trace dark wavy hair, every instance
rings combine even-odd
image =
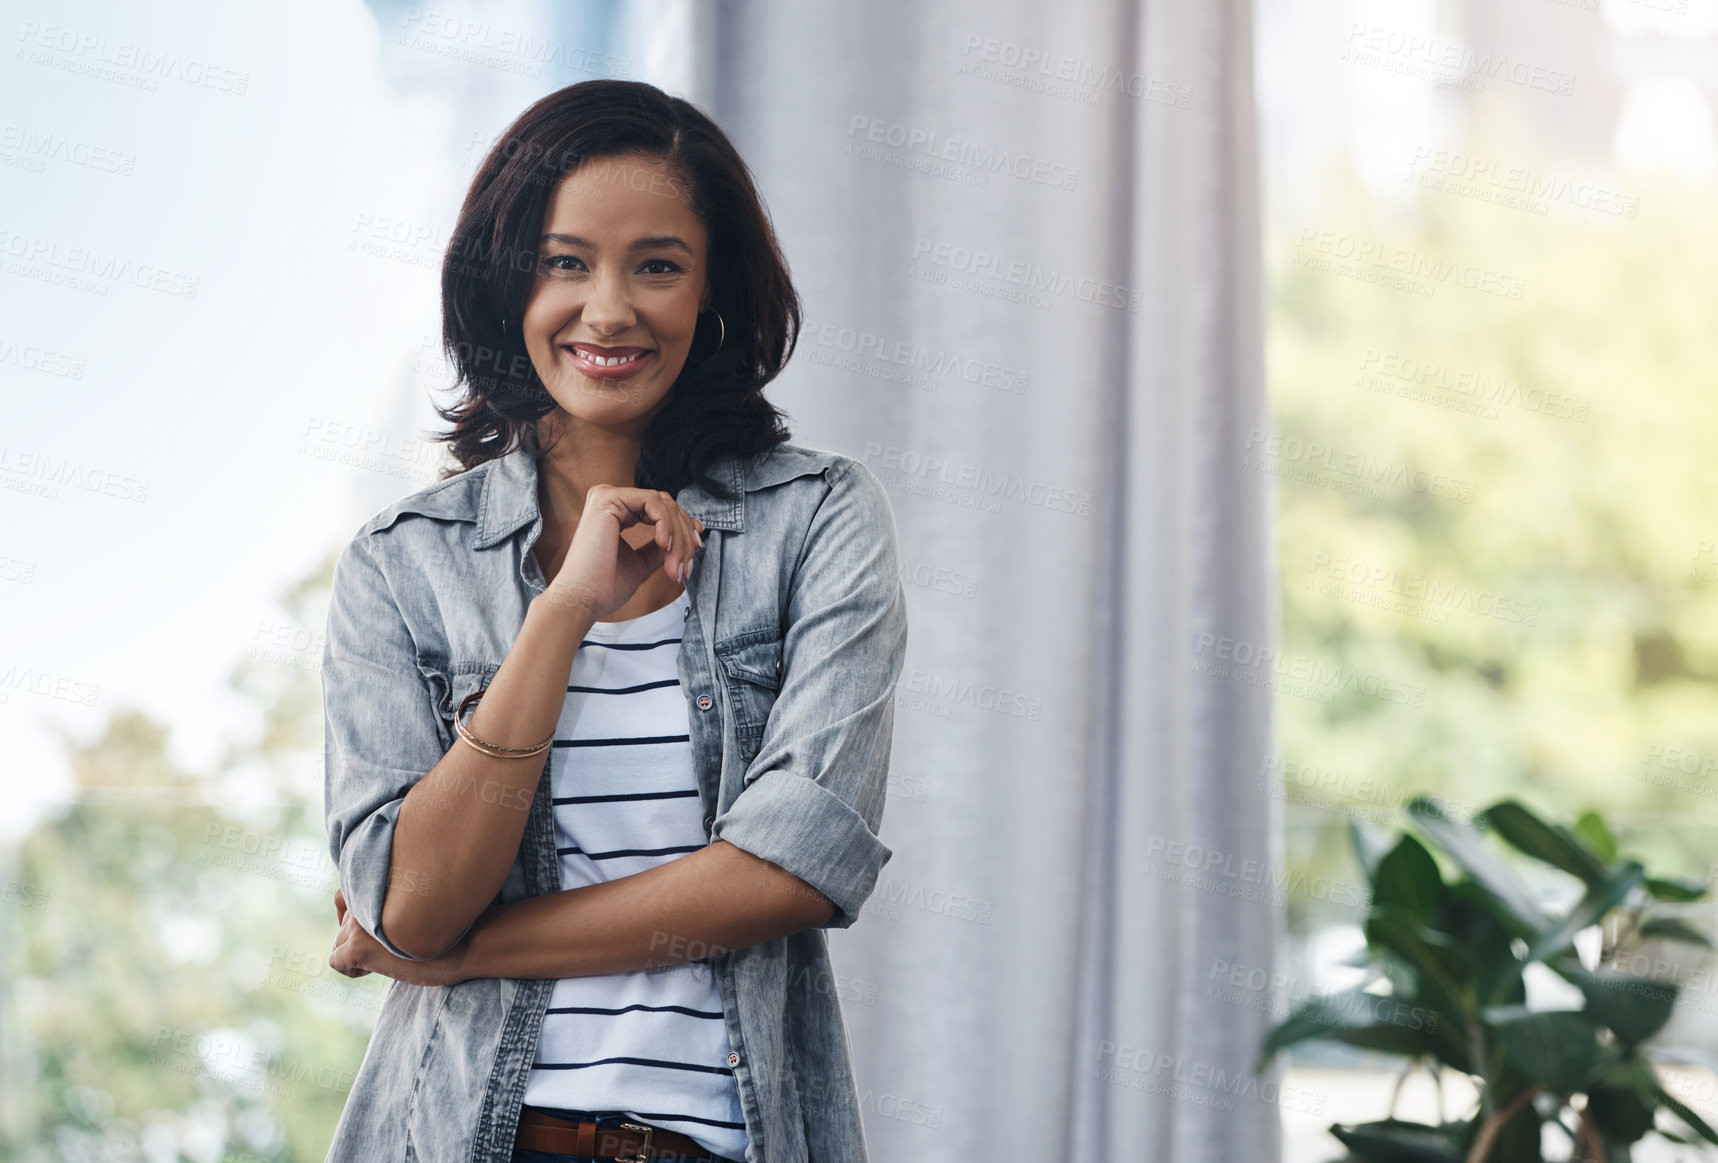
[[[443,347],[457,371],[458,401],[435,411],[454,428],[431,438],[447,444],[459,466],[445,469],[442,480],[522,447],[534,458],[544,454],[536,421],[557,408],[526,353],[520,324],[539,261],[538,242],[547,206],[562,177],[589,160],[639,154],[666,162],[708,234],[712,304],[725,325],[720,348],[703,361],[695,357],[720,335],[713,318],[701,316],[689,358],[642,438],[634,484],[674,492],[692,480],[723,497],[727,490],[707,472],[723,451],[749,458],[791,438],[783,413],[762,396],[762,389],[782,371],[796,344],[802,321],[802,306],[750,171],[722,131],[697,107],[644,82],[600,78],[567,86],[535,102],[506,130],[482,162],[462,205],[442,266]]]

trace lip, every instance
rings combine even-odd
[[[650,363],[654,356],[653,349],[636,346],[605,347],[601,345],[580,342],[561,346],[568,353],[576,370],[589,378],[613,381],[631,378]],[[640,357],[623,365],[608,367],[598,365],[590,361],[586,354],[610,358],[635,355]]]

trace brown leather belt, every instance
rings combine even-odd
[[[711,1153],[690,1136],[640,1123],[624,1122],[617,1127],[603,1128],[593,1121],[564,1119],[552,1116],[530,1106],[522,1106],[514,1146],[522,1149],[603,1158],[614,1157],[622,1163],[645,1163],[660,1158],[707,1159]]]

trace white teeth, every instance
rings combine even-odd
[[[642,353],[638,353],[624,357],[602,357],[583,351],[579,351],[580,356],[596,366],[609,367],[616,366],[634,361],[642,357]]]

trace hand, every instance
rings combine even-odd
[[[342,890],[336,889],[335,906],[340,927],[329,960],[330,967],[346,976],[356,978],[375,972],[409,985],[442,986],[458,984],[466,979],[461,969],[461,958],[464,942],[434,960],[411,960],[398,957],[391,953],[360,925],[349,911]]]
[[[560,568],[545,592],[554,599],[584,608],[597,620],[624,606],[654,571],[660,568],[670,577],[683,583],[691,573],[694,554],[703,546],[703,522],[688,515],[668,492],[598,484],[587,491],[585,505]],[[655,526],[652,539],[635,548],[621,536],[623,531],[639,523]]]

